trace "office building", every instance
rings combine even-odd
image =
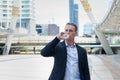
[[[33,4],[34,6],[34,2],[33,1],[35,0],[21,0],[20,3],[21,4],[20,11],[20,17],[17,23],[17,27],[20,27],[25,28],[29,27],[30,20],[34,20],[34,10],[33,12],[34,9]],[[20,25],[20,23],[21,23],[21,24]]]
[[[12,17],[12,7],[13,1],[11,0],[0,0],[0,28],[5,29],[6,29],[10,26],[10,22]]]
[[[36,29],[38,35],[39,33],[39,36],[42,32],[42,26],[40,24],[36,24]]]
[[[48,35],[53,36],[57,35],[59,32],[59,27],[55,24],[48,24]]]
[[[78,26],[79,26],[79,22],[78,17],[79,19],[78,14],[78,4],[74,4],[74,0],[69,0],[69,21],[74,23]]]
[[[38,35],[50,36],[54,36],[58,34],[59,32],[59,27],[55,24],[36,24],[36,30]]]
[[[29,27],[29,23],[31,19],[34,20],[34,14],[33,16],[34,10],[33,12],[34,8],[33,10],[34,6],[33,8],[34,2],[33,1],[35,0],[19,0],[20,5],[19,10],[19,17],[17,21],[16,27],[18,28],[22,27],[20,28],[28,28]],[[6,29],[10,27],[10,23],[12,18],[12,13],[13,1],[15,0],[0,0],[0,26],[1,28],[5,28]]]
[[[89,24],[84,24],[83,29],[83,34],[86,35],[92,35],[93,29],[93,25],[88,23]]]

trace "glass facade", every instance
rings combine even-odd
[[[31,0],[21,0],[20,3],[21,7],[20,5],[20,18],[17,23],[17,27],[27,28],[29,26],[30,20],[31,19],[33,18],[33,10],[32,12],[33,8],[33,1]],[[20,25],[20,23],[21,23],[21,24]]]
[[[0,0],[0,28],[1,28],[5,29],[3,28],[7,29],[10,25],[11,18],[12,14],[11,15],[12,11],[12,5],[13,1],[11,0]]]
[[[20,10],[19,15],[19,20],[18,18],[16,27],[18,27],[27,28],[29,24],[30,20],[31,19],[35,20],[33,18],[33,12],[34,8],[33,10],[34,6],[33,8],[34,1],[33,3],[34,0],[19,0],[20,2],[19,1],[20,5],[19,10]],[[8,28],[10,26],[10,22],[12,18],[12,12],[13,0],[0,0],[0,28]]]
[[[74,4],[74,0],[69,0],[69,18],[70,22],[72,22],[76,24],[78,26],[79,26],[78,19],[78,4]]]
[[[79,19],[78,14],[78,4],[74,4],[74,12],[73,10],[74,14],[73,17],[73,21],[79,28],[78,17]]]
[[[91,24],[85,24],[83,30],[83,34],[90,35],[92,35],[93,29],[93,25]]]

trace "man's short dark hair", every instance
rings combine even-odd
[[[71,25],[75,27],[75,31],[79,30],[78,29],[77,25],[75,23],[69,22],[65,25]]]

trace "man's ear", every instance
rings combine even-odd
[[[77,37],[78,33],[76,30],[76,35]]]

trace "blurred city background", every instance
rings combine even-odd
[[[105,0],[99,1],[100,0],[95,1],[91,0],[90,1],[86,0],[69,0],[64,2],[63,0],[57,2],[53,0],[49,1],[51,3],[47,3],[47,1],[47,0],[44,1],[40,0],[41,1],[35,0],[8,0],[10,1],[5,0],[1,0],[0,3],[0,44],[1,50],[0,54],[4,54],[25,53],[30,53],[34,51],[37,51],[33,53],[39,53],[41,48],[55,37],[59,32],[64,31],[64,27],[67,22],[74,22],[78,27],[78,34],[76,37],[76,43],[78,43],[82,46],[85,47],[88,53],[93,53],[102,54],[100,53],[107,54],[118,54],[120,51],[119,47],[120,43],[120,36],[119,38],[120,31],[119,22],[120,24],[119,15],[119,8],[118,3],[119,5],[119,0],[109,0],[103,1]],[[50,16],[48,17],[42,18],[44,17],[42,16]],[[56,7],[57,4],[62,4],[57,6],[59,7]],[[60,21],[56,21],[59,20],[60,18]],[[43,24],[42,22],[43,19]],[[45,22],[46,19],[46,24]]]
[[[119,80],[120,78],[120,73],[119,73],[115,71],[120,71],[120,61],[119,57],[120,51],[120,13],[119,15],[120,9],[120,0],[59,0],[61,1],[53,0],[0,0],[0,56],[0,60],[3,67],[2,66],[1,70],[3,69],[5,64],[1,62],[6,61],[8,60],[17,62],[16,60],[18,59],[35,58],[35,61],[38,57],[41,58],[39,54],[42,48],[56,36],[59,32],[64,31],[64,27],[67,22],[71,22],[75,23],[78,27],[78,34],[75,39],[75,42],[79,44],[81,46],[85,48],[88,54],[89,60],[90,61],[89,65],[93,67],[94,60],[98,60],[98,64],[102,59],[103,63],[98,65],[99,69],[103,71],[103,65],[106,69],[105,65],[109,66],[114,67],[113,71],[110,72],[109,77],[104,76],[98,79],[99,75],[95,75],[97,72],[98,68],[95,67],[94,66],[94,71],[92,78],[92,80]],[[107,68],[109,72],[112,68]],[[6,78],[2,77],[3,79],[1,80],[7,80]],[[116,74],[116,76],[112,74],[112,73]],[[9,80],[13,80],[13,78],[9,79]],[[103,72],[101,72],[102,74],[103,76]],[[41,80],[45,80],[47,79],[43,79]],[[26,55],[28,56],[23,56]]]

